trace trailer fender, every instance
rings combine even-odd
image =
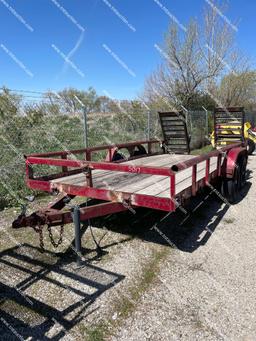
[[[116,147],[112,147],[114,148],[110,148],[107,153],[105,160],[107,162],[113,162],[111,161],[115,160],[118,150],[118,148]]]
[[[125,160],[126,159],[125,155],[121,153],[117,147],[114,147],[109,150],[105,159],[106,162],[114,162],[122,160]]]
[[[233,148],[230,150],[228,152],[226,156],[226,162],[224,162],[224,170],[223,174],[225,178],[227,178],[232,179],[234,176],[235,170],[237,166],[238,162],[239,159],[243,158],[247,159],[246,160],[247,163],[248,154],[247,149],[244,147],[236,147],[238,148]]]
[[[144,155],[146,155],[148,154],[146,150],[143,145],[139,144],[133,146],[121,148],[114,147],[108,150],[107,157],[106,155],[105,161],[108,162],[113,162],[123,160],[127,159],[126,158],[126,156],[122,153],[121,149],[127,149],[130,155],[128,159],[132,157]]]

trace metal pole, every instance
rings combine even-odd
[[[209,133],[208,120],[208,111],[203,105],[202,107],[206,114],[206,131],[207,137]]]
[[[84,140],[85,148],[88,148],[88,133],[87,118],[87,111],[84,105],[83,110],[84,126]]]
[[[147,139],[150,140],[150,134],[151,136],[150,131],[150,125],[151,121],[150,123],[151,115],[150,116],[151,112],[149,110],[147,113]]]
[[[189,120],[190,122],[190,133],[192,133],[192,127],[193,129],[192,124],[192,117],[190,117],[190,121],[189,118],[189,112],[182,104],[181,107],[185,112],[185,115],[187,127],[188,127],[188,122]]]
[[[81,266],[82,262],[81,245],[81,230],[80,211],[80,207],[78,206],[74,206],[73,211],[73,219],[75,231],[75,248],[77,256],[77,265],[80,266]]]
[[[87,118],[88,112],[85,105],[84,104],[75,94],[74,97],[82,107],[83,109],[83,114],[84,130],[84,142],[85,148],[88,148],[88,131]]]

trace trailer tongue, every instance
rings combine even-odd
[[[23,213],[13,222],[13,228],[17,228],[29,226],[39,233],[42,247],[43,245],[42,234],[43,226],[47,224],[50,237],[55,248],[61,243],[64,224],[74,222],[75,226],[77,249],[79,253],[80,237],[80,223],[89,219],[128,210],[134,211],[138,206],[170,212],[174,211],[190,197],[196,195],[199,189],[222,182],[225,194],[230,197],[234,197],[244,182],[247,159],[247,151],[242,141],[200,156],[189,155],[189,139],[184,117],[173,113],[159,113],[163,130],[164,141],[153,140],[139,141],[113,145],[100,146],[78,150],[35,154],[26,156],[26,184],[32,189],[46,191],[50,193],[59,193],[59,197],[53,204],[28,216]],[[36,175],[33,168],[43,166],[55,166],[60,171],[53,174]],[[61,226],[60,239],[56,242],[52,239],[51,226]],[[70,202],[76,196],[91,198],[81,205],[71,206]],[[107,153],[104,161],[98,162],[92,161],[93,155],[103,151]],[[125,148],[129,152],[129,157],[125,158],[122,152]],[[173,150],[179,154],[173,154]]]

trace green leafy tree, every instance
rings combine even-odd
[[[255,105],[256,91],[256,71],[245,71],[238,73],[231,73],[225,76],[222,80],[218,89],[218,96],[223,104],[228,107],[231,106],[243,106],[248,110],[252,109]]]

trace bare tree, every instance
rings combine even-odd
[[[228,20],[224,20],[220,7],[216,7],[215,3],[209,1],[204,11],[202,24],[199,20],[191,20],[185,33],[180,31],[177,24],[171,24],[167,33],[163,47],[159,47],[156,43],[155,47],[161,54],[164,60],[162,64],[147,80],[145,86],[145,94],[150,101],[155,100],[159,101],[159,97],[163,99],[169,106],[176,107],[181,104],[189,108],[195,97],[201,94],[206,90],[207,93],[211,92],[216,86],[225,73],[230,72],[240,67],[241,63],[241,59],[240,54],[235,47],[234,41],[235,27]]]

